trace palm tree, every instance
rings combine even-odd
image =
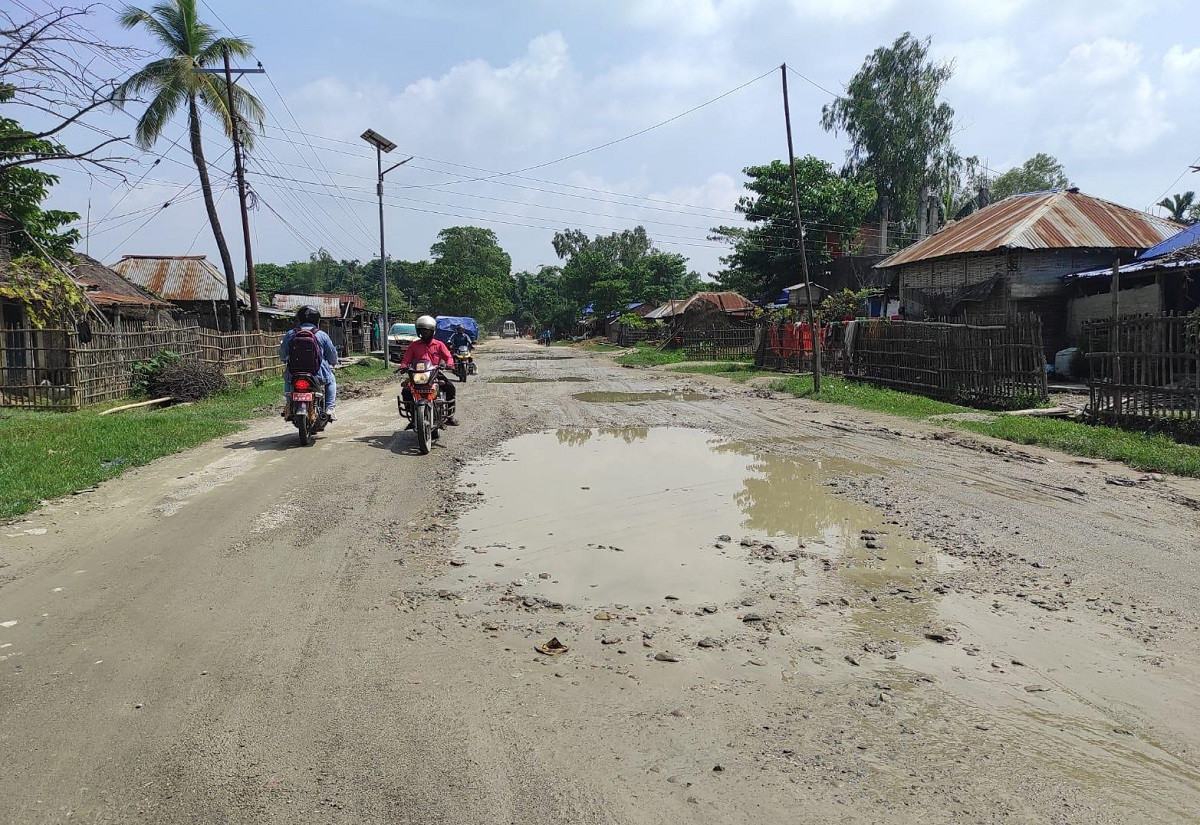
[[[226,51],[232,57],[247,58],[253,51],[248,40],[234,37],[218,37],[215,29],[198,18],[195,0],[164,0],[148,11],[130,6],[122,11],[118,21],[125,28],[143,27],[168,55],[153,61],[133,74],[117,90],[116,99],[122,107],[130,100],[143,95],[150,100],[136,127],[135,140],[142,149],[149,149],[155,144],[176,112],[183,106],[187,107],[191,151],[198,173],[205,204],[226,277],[230,306],[231,330],[239,328],[235,273],[229,250],[218,218],[201,137],[201,109],[218,117],[227,136],[232,136],[232,122],[224,78],[199,70],[220,65]],[[253,94],[235,84],[232,88],[233,106],[243,144],[249,149],[255,132],[262,129],[263,106]]]
[[[1158,205],[1170,212],[1172,220],[1177,222],[1184,223],[1188,221],[1188,216],[1189,210],[1194,206],[1195,195],[1195,191],[1187,191],[1181,195],[1177,193],[1170,198],[1164,198]]]

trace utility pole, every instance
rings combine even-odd
[[[234,85],[233,72],[237,72],[239,76],[248,73],[266,73],[261,64],[252,69],[232,69],[230,63],[230,55],[227,47],[223,52],[224,69],[198,69],[202,73],[223,73],[225,77],[227,105],[231,128],[231,138],[234,152],[235,170],[237,180],[246,264],[246,282],[252,318],[252,328],[256,331],[260,330],[259,310],[248,217],[242,149],[240,138],[238,118],[234,104],[233,89]],[[241,326],[235,301],[231,307],[231,331],[237,331]]]
[[[781,67],[783,99],[791,178],[792,197],[795,215],[797,236],[805,288],[805,293],[810,325],[813,353],[813,372],[814,394],[820,394],[821,362],[821,330],[813,307],[810,275],[804,243],[805,235],[799,204],[788,94],[786,62]]]
[[[384,364],[389,364],[388,335],[390,328],[388,321],[388,288],[386,270],[385,234],[383,194],[383,181],[386,174],[413,159],[411,156],[384,170],[382,166],[382,154],[391,152],[396,148],[396,144],[369,128],[360,137],[375,147],[377,156],[377,189],[379,220],[381,278],[382,282],[381,341]]]

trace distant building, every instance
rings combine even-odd
[[[169,256],[127,255],[111,267],[122,277],[133,284],[174,305],[198,319],[200,326],[223,332],[238,332],[230,329],[227,283],[224,274],[203,256]],[[260,305],[260,325],[264,330],[285,329],[289,326],[288,312]],[[243,329],[251,329],[250,310],[251,305],[249,294],[237,287],[236,296]]]
[[[1119,259],[1127,261],[1176,234],[1181,227],[1174,222],[1088,195],[1072,188],[1011,196],[976,212],[878,263],[876,268],[895,275],[903,318],[958,318],[997,319],[1015,312],[1039,314],[1043,325],[1043,345],[1048,358],[1068,344],[1067,292],[1062,276],[1109,265]]]

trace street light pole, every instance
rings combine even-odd
[[[379,214],[380,257],[382,290],[381,331],[381,343],[385,365],[389,363],[388,336],[390,329],[388,315],[388,290],[386,270],[385,233],[383,194],[384,175],[414,158],[410,157],[384,170],[382,166],[382,154],[392,152],[397,145],[370,128],[360,136],[376,148],[377,160],[377,191]]]

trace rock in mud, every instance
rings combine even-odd
[[[660,652],[654,655],[655,661],[674,663],[682,661],[681,657],[677,654],[666,652]]]
[[[754,612],[748,612],[742,616],[742,621],[745,623],[756,623],[763,622],[764,618],[761,614]]]
[[[937,642],[945,644],[958,640],[959,634],[955,628],[947,626],[927,629],[924,634],[924,638]]]
[[[705,637],[697,642],[698,647],[707,649],[712,648],[720,647],[720,641],[711,637]]]

